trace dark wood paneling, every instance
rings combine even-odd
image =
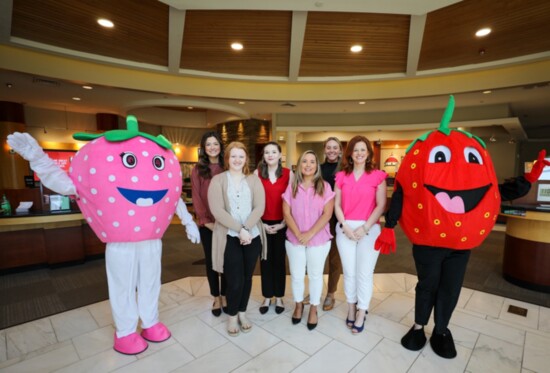
[[[503,273],[507,279],[517,280],[518,284],[526,285],[539,290],[546,288],[550,293],[550,271],[547,269],[550,268],[550,244],[520,239],[506,235],[505,242],[503,264]]]
[[[223,10],[217,11],[187,10],[186,15],[180,67],[184,69],[189,69],[221,73],[269,76],[288,76],[290,47],[290,37],[292,13],[277,11],[243,11]],[[233,51],[229,46],[234,42],[242,42],[245,48],[240,51]]]
[[[354,13],[309,12],[308,15],[299,76],[341,76],[396,73],[404,73],[406,69],[410,16],[400,15]],[[363,46],[362,52],[353,54],[350,50],[351,45],[359,44]]]
[[[103,254],[105,253],[106,244],[100,241],[92,230],[88,224],[83,224],[82,226],[83,240],[84,250],[86,256],[93,256]]]
[[[47,263],[47,255],[45,245],[44,237],[42,229],[34,229],[32,230],[5,232],[0,232],[0,269],[5,269]]]
[[[419,70],[425,70],[481,63],[542,52],[550,50],[550,2],[545,0],[464,0],[450,6],[435,11],[428,14],[426,22],[419,63]],[[494,31],[489,35],[483,38],[477,38],[474,33],[482,27],[489,27]],[[478,53],[483,48],[484,54]]]
[[[140,62],[166,66],[168,58],[168,23],[169,7],[161,2],[154,0],[103,0],[85,1],[63,0],[35,0],[31,1],[13,1],[12,36],[64,48],[105,56]],[[107,18],[115,23],[115,27],[110,30],[97,25],[97,18]]]
[[[82,227],[79,225],[74,227],[59,228],[53,229],[44,229],[45,246],[47,255],[47,263],[51,265],[67,262],[78,261],[82,261],[85,257]]]

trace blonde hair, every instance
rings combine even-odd
[[[295,177],[292,184],[292,194],[295,199],[299,185],[303,182],[303,177],[301,169],[301,165],[304,157],[308,154],[312,154],[315,158],[317,165],[317,169],[313,177],[313,184],[316,195],[323,196],[324,192],[324,181],[322,177],[319,159],[318,158],[315,152],[311,150],[306,150],[300,157],[297,164],[296,168],[297,168]]]
[[[249,165],[248,166],[249,161],[249,157],[248,152],[246,147],[242,142],[234,141],[233,141],[225,148],[224,161],[225,166],[225,170],[229,170],[229,161],[231,150],[236,149],[240,149],[244,151],[246,156],[246,160],[244,165],[242,171],[244,175],[248,175],[250,174]]]

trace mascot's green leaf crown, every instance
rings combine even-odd
[[[454,111],[455,103],[454,96],[451,95],[448,102],[446,109],[441,120],[439,128],[436,130],[429,131],[425,133],[413,141],[406,150],[406,154],[414,146],[417,141],[425,141],[428,136],[435,131],[441,132],[448,136],[452,131],[459,132],[470,138],[473,138],[479,142],[484,149],[486,148],[486,145],[482,139],[468,132],[461,130],[448,128]]]
[[[74,139],[82,141],[88,141],[103,137],[110,142],[122,142],[138,136],[144,137],[152,141],[162,147],[173,151],[171,142],[162,135],[155,136],[139,131],[137,117],[130,115],[126,117],[127,130],[111,130],[101,134],[83,133],[75,133],[73,136]]]

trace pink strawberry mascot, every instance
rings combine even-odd
[[[27,133],[15,133],[8,136],[8,144],[28,162],[46,187],[60,194],[77,196],[77,202],[85,219],[101,241],[106,243],[105,258],[110,300],[116,331],[114,338],[114,350],[129,355],[139,354],[148,348],[147,342],[161,342],[170,338],[171,334],[167,327],[159,321],[158,304],[161,285],[161,269],[162,237],[175,212],[186,228],[187,236],[194,244],[200,241],[198,229],[181,198],[182,177],[179,163],[172,150],[170,142],[161,135],[156,137],[139,131],[137,120],[134,116],[127,116],[127,130],[115,130],[100,134],[78,133],[73,136],[76,140],[93,140],[74,155],[68,175],[49,158],[35,140]],[[137,334],[138,319],[141,319],[142,333]]]

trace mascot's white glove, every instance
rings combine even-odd
[[[198,228],[191,215],[188,211],[186,206],[184,202],[180,198],[176,209],[176,213],[180,219],[182,224],[186,229],[187,238],[193,243],[200,243],[200,234]]]
[[[27,133],[23,133],[15,132],[7,137],[8,144],[12,148],[26,160],[30,162],[31,169],[36,172],[42,183],[48,188],[57,193],[64,195],[76,195],[76,189],[74,184],[66,172],[61,169],[55,162],[46,155],[36,140]]]

